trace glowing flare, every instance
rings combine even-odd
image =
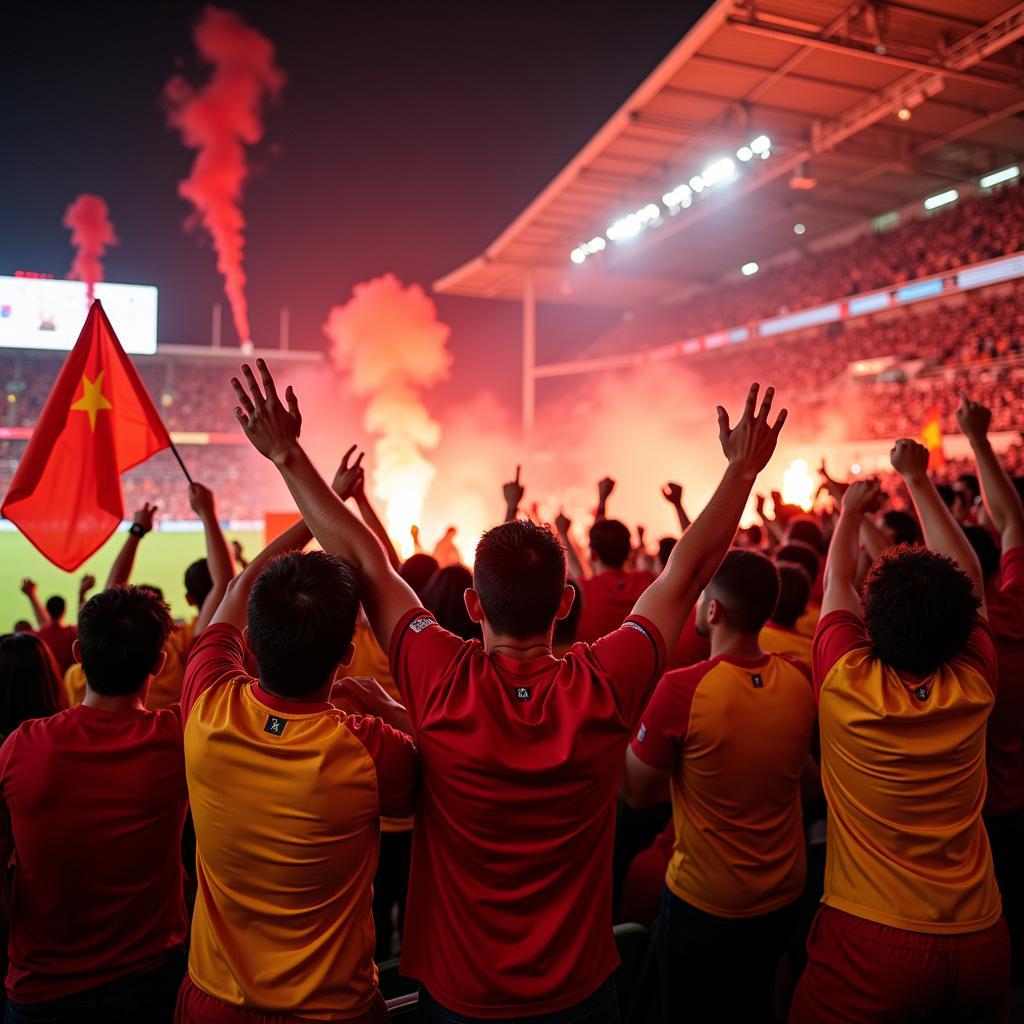
[[[782,493],[784,501],[788,504],[797,505],[805,511],[811,511],[818,486],[809,469],[807,459],[796,459],[791,462],[788,468],[784,471]]]

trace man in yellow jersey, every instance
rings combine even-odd
[[[829,809],[825,894],[808,943],[808,964],[797,990],[789,1020],[800,1024],[933,1020],[1008,1021],[1010,1009],[1010,947],[982,814],[986,788],[985,736],[998,673],[978,558],[928,477],[928,450],[904,438],[893,449],[891,462],[906,484],[921,522],[927,548],[898,546],[885,552],[871,567],[859,597],[854,585],[861,518],[876,496],[879,485],[859,480],[846,491],[828,559],[822,616],[814,641],[813,674],[818,694],[823,786]]]
[[[779,598],[771,617],[761,630],[759,641],[762,649],[768,652],[787,654],[797,658],[810,670],[812,638],[798,629],[798,622],[806,611],[811,591],[812,581],[803,567],[794,563],[780,562],[777,566],[779,581]]]

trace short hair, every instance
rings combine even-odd
[[[921,542],[921,534],[917,519],[910,513],[902,510],[890,509],[883,513],[882,518],[883,525],[892,532],[895,544],[907,544],[912,545]]]
[[[33,632],[33,628],[30,622],[24,619],[21,619],[15,622],[13,633]]]
[[[757,634],[770,618],[776,606],[779,593],[779,577],[776,567],[769,558],[759,552],[747,549],[733,548],[726,555],[720,567],[706,588],[706,596],[721,601],[725,611],[726,621],[731,628],[741,633]]]
[[[66,602],[64,598],[58,595],[55,595],[48,598],[45,604],[46,611],[54,622],[58,620],[65,614],[66,608]]]
[[[779,593],[776,605],[771,617],[772,621],[784,627],[792,629],[806,610],[811,591],[812,581],[804,568],[794,563],[783,562],[777,566],[779,581]]]
[[[806,571],[813,581],[817,579],[820,565],[820,557],[816,550],[801,541],[792,541],[779,547],[775,553],[774,559],[776,563],[790,563],[800,565]]]
[[[594,523],[589,532],[589,543],[592,551],[602,563],[614,569],[620,569],[629,557],[632,547],[629,529],[620,520],[604,519]]]
[[[415,553],[404,562],[399,571],[399,575],[410,587],[418,597],[422,598],[422,592],[433,576],[439,570],[439,565],[436,559],[430,555],[423,553]]]
[[[197,608],[202,606],[213,587],[213,583],[209,568],[207,558],[201,558],[189,565],[184,574],[184,583],[187,595],[191,598]]]
[[[677,538],[666,536],[659,541],[658,550],[658,558],[662,566],[667,565],[670,556],[677,542]]]
[[[1000,567],[1000,547],[990,532],[983,527],[976,525],[969,525],[964,528],[964,533],[978,557],[984,579],[987,581],[997,573]]]
[[[526,640],[550,630],[557,614],[566,583],[566,554],[562,544],[549,527],[538,525],[528,520],[513,520],[492,528],[483,534],[477,546],[474,567],[474,585],[487,621],[497,635]]]
[[[954,561],[926,548],[901,545],[889,549],[870,567],[862,586],[862,603],[865,627],[873,656],[893,668],[919,676],[929,675],[962,650],[975,623],[980,604],[969,577]]]
[[[78,639],[83,670],[90,688],[100,694],[114,696],[128,695],[137,692],[155,670],[167,636],[174,627],[168,607],[150,588],[138,586],[108,588],[90,599],[80,611],[78,619]]]
[[[481,626],[470,618],[465,602],[465,591],[473,586],[473,574],[463,565],[451,565],[437,571],[423,591],[421,598],[424,607],[431,612],[440,626],[463,639],[482,639]]]
[[[254,582],[247,603],[248,643],[258,665],[261,683],[268,691],[283,697],[304,697],[322,687],[344,657],[354,634],[359,606],[359,588],[355,570],[340,557],[320,551],[286,553],[268,563]]]
[[[788,522],[785,538],[787,542],[794,541],[805,543],[816,551],[821,552],[823,537],[823,532],[817,520],[812,516],[805,514],[799,514]]]
[[[63,706],[58,667],[52,654],[45,644],[35,634],[14,632],[0,637],[0,735],[7,736],[26,720],[48,717],[58,712]]]
[[[936,483],[936,489],[941,499],[947,508],[951,508],[956,498],[956,493],[951,485],[947,483]]]
[[[981,494],[979,479],[977,475],[969,473],[963,473],[956,477],[955,482],[964,484],[969,487],[975,496]]]

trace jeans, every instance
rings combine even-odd
[[[746,918],[724,918],[705,912],[678,898],[666,886],[663,895],[656,939],[664,1018],[667,1022],[676,1022],[683,1018],[695,1021],[735,1020],[750,1024],[773,1021],[776,970],[797,920],[798,902],[762,915]]]
[[[519,1016],[503,1019],[504,1024],[619,1024],[620,1019],[617,997],[613,982],[609,979],[587,998],[569,1008],[544,1014]],[[425,1024],[500,1024],[495,1020],[482,1021],[476,1018],[461,1015],[447,1009],[433,999],[421,985],[419,1000],[419,1020]]]
[[[186,958],[183,950],[177,950],[170,954],[163,965],[147,973],[126,975],[101,985],[46,1002],[19,1004],[8,1001],[4,1024],[143,1024],[172,1024],[178,991],[186,969]]]

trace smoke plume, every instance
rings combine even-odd
[[[186,146],[198,151],[189,177],[179,184],[178,193],[195,205],[196,215],[212,238],[236,330],[242,343],[250,340],[244,264],[245,217],[241,207],[242,192],[249,173],[245,150],[263,137],[263,108],[266,100],[276,98],[284,82],[284,74],[275,64],[273,44],[257,30],[245,24],[236,13],[208,5],[196,26],[193,39],[201,59],[213,69],[208,83],[197,88],[180,76],[173,76],[163,89],[169,124],[178,130]]]
[[[90,194],[80,194],[67,208],[64,214],[63,223],[71,232],[71,242],[76,250],[75,258],[68,273],[70,279],[80,280],[86,283],[89,305],[93,301],[95,284],[103,280],[103,267],[102,258],[107,247],[119,243],[109,217],[109,207],[101,197]]]
[[[419,285],[404,286],[395,276],[388,274],[357,285],[346,305],[332,307],[323,328],[331,342],[331,355],[337,367],[346,374],[352,393],[368,400],[363,419],[364,428],[374,437],[373,482],[375,494],[385,503],[386,521],[393,540],[407,552],[411,526],[420,524],[425,496],[436,471],[425,453],[438,445],[442,430],[422,402],[419,392],[447,378],[452,358],[447,346],[450,327],[437,319],[436,306]]]

